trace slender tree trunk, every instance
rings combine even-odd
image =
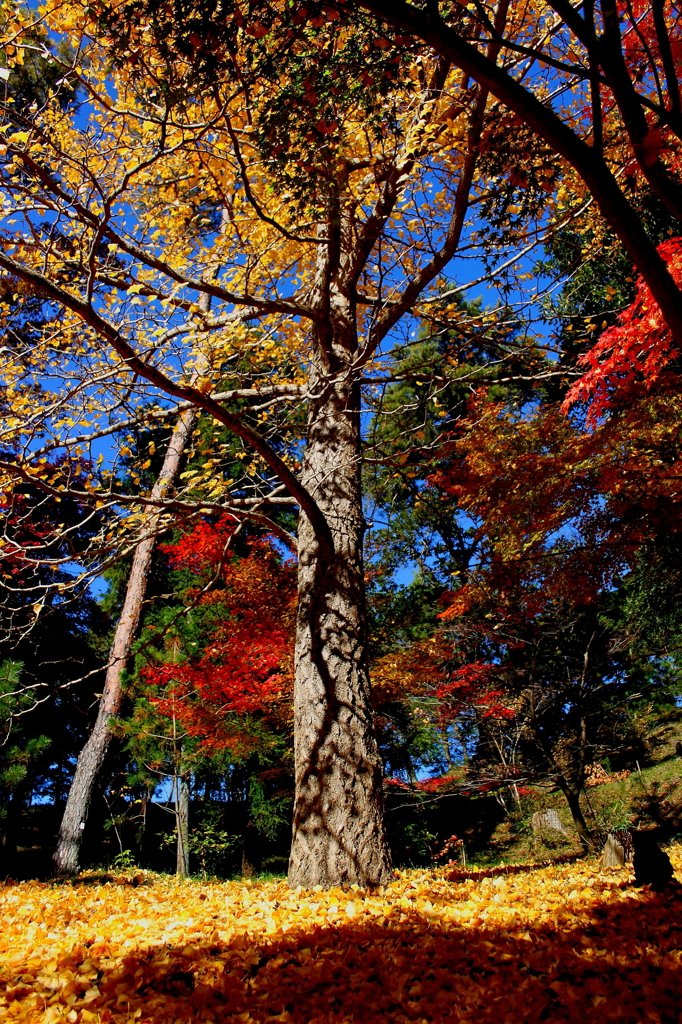
[[[448,770],[453,769],[453,761],[447,725],[445,727],[441,729],[441,735],[446,762]],[[466,757],[463,762],[466,764]]]
[[[149,789],[147,789],[144,796],[141,801],[140,816],[140,824],[138,832],[138,863],[143,867],[145,863],[145,859],[147,842],[147,813],[150,800],[150,796]]]
[[[359,452],[359,390],[320,382],[319,388],[310,387],[322,396],[311,404],[308,439],[301,480],[326,517],[333,536],[334,554],[323,558],[310,523],[302,513],[299,525],[299,586],[294,703],[296,793],[289,875],[289,885],[306,887],[357,883],[363,886],[383,884],[393,876],[383,823],[382,768],[372,722],[367,658],[365,597],[362,546],[365,526],[361,500]]]
[[[177,836],[176,853],[176,873],[178,877],[187,878],[190,872],[189,855],[189,822],[190,800],[189,775],[180,768],[180,773],[174,778],[175,790],[176,831]]]
[[[242,858],[241,869],[242,877],[247,878],[253,877],[260,869],[261,858],[259,854],[259,837],[255,826],[252,822],[247,820],[245,825],[242,843]]]
[[[83,832],[92,796],[112,738],[110,719],[118,714],[123,699],[122,676],[139,623],[156,537],[150,536],[139,544],[135,550],[122,611],[115,633],[96,721],[91,733],[79,756],[67,800],[53,861],[57,873],[74,874],[79,871],[79,855]],[[196,421],[197,411],[191,408],[180,415],[170,439],[162,467],[151,494],[152,498],[164,498],[175,483],[187,445]],[[149,521],[150,532],[153,532],[159,518],[158,513],[152,515]]]
[[[559,777],[558,784],[562,791],[568,805],[572,818],[575,827],[582,845],[586,851],[590,851],[594,849],[594,842],[591,835],[583,814],[580,804],[580,794],[571,789],[567,782]]]

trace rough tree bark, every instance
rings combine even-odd
[[[624,867],[626,860],[626,856],[624,847],[613,834],[609,834],[604,847],[601,864],[601,869],[618,868]]]
[[[572,789],[563,776],[559,776],[556,781],[565,798],[570,811],[575,828],[582,846],[586,852],[592,851],[595,844],[584,817],[580,803],[580,792]]]
[[[159,513],[152,515],[149,522],[150,536],[138,544],[135,550],[122,611],[114,636],[96,722],[79,756],[61,824],[53,861],[56,872],[62,874],[78,873],[80,848],[91,799],[112,738],[110,720],[118,714],[123,699],[122,676],[139,623],[155,542],[154,531],[159,518]],[[166,496],[175,483],[189,439],[196,423],[197,409],[188,409],[180,415],[170,439],[162,467],[151,493],[152,499],[160,499]]]
[[[321,553],[309,520],[302,514],[299,525],[299,597],[294,704],[296,795],[288,884],[307,887],[357,883],[363,886],[383,884],[393,876],[383,823],[382,767],[372,723],[366,637],[366,617],[362,545],[365,525],[361,499],[359,447],[359,389],[321,383],[310,390],[322,396],[311,404],[308,439],[301,480],[326,516],[334,542],[333,555]]]
[[[189,841],[189,824],[190,796],[189,777],[186,771],[182,772],[182,765],[179,773],[175,778],[175,797],[176,831],[177,840],[176,847],[176,876],[183,878],[188,877],[190,872]]]

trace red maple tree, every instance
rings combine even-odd
[[[648,286],[641,277],[637,279],[635,300],[620,314],[618,324],[605,331],[594,346],[579,359],[579,365],[586,367],[586,373],[570,388],[562,407],[565,412],[577,403],[587,403],[587,427],[594,427],[605,413],[616,403],[620,406],[627,400],[656,389],[660,394],[679,386],[679,376],[672,364],[679,355],[670,331]],[[673,238],[658,247],[676,283],[682,287],[682,238]]]
[[[245,727],[245,717],[279,718],[290,701],[295,592],[295,572],[293,564],[282,560],[270,537],[249,538],[241,555],[226,550],[235,526],[224,517],[216,523],[202,523],[175,543],[162,546],[173,568],[190,570],[196,582],[187,589],[184,600],[207,612],[208,629],[202,652],[187,659],[149,666],[144,670],[145,681],[160,691],[150,701],[159,713],[180,721],[188,735],[199,739],[204,752],[240,748],[249,744],[249,731]]]

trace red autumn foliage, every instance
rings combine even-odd
[[[387,786],[411,792],[420,792],[429,793],[438,792],[453,784],[453,780],[451,776],[444,775],[431,778],[419,780],[409,783],[398,777],[389,778],[386,782]]]
[[[383,706],[404,699],[425,697],[436,702],[438,717],[443,725],[465,712],[474,712],[482,717],[508,717],[513,713],[505,706],[503,692],[492,681],[503,671],[501,666],[476,662],[457,667],[453,664],[461,655],[457,641],[447,633],[438,631],[430,640],[416,642],[398,651],[394,651],[375,662],[372,674],[372,692],[375,709],[381,715]]]
[[[173,567],[191,570],[198,578],[198,585],[187,592],[187,599],[216,613],[211,634],[200,656],[183,662],[149,666],[145,671],[146,680],[165,692],[150,701],[162,714],[178,718],[189,735],[201,738],[201,746],[208,752],[244,744],[244,724],[240,716],[275,716],[290,690],[295,576],[292,564],[282,563],[269,538],[249,540],[246,555],[233,555],[226,547],[233,525],[225,518],[215,524],[203,523],[175,544],[163,547]]]
[[[451,497],[477,522],[478,560],[461,588],[447,595],[447,606],[440,618],[449,623],[482,608],[499,627],[519,627],[541,613],[550,601],[591,604],[626,572],[640,545],[659,529],[672,530],[679,521],[682,473],[680,401],[679,394],[640,394],[589,432],[552,406],[523,417],[479,395],[470,408],[470,423],[450,443],[449,466],[430,478],[430,485],[442,492],[444,501]]]
[[[494,678],[500,675],[505,666],[500,665],[486,664],[478,660],[451,671],[447,680],[437,688],[436,695],[440,703],[440,714],[445,721],[466,709],[475,710],[482,718],[509,718],[514,716],[514,711],[504,703],[504,691],[492,688]]]
[[[661,36],[657,29],[654,14],[654,6],[650,0],[620,0],[617,6],[621,19],[623,34],[623,52],[628,69],[635,82],[641,81],[644,76],[650,75],[652,66],[663,67],[665,62],[661,50]],[[678,15],[677,22],[670,20],[667,27],[666,36],[675,70],[678,78],[682,75],[682,42]],[[676,13],[673,7],[671,15]]]
[[[621,313],[618,324],[604,332],[596,343],[578,362],[588,370],[569,391],[562,408],[566,411],[577,402],[588,403],[587,425],[593,427],[604,413],[617,401],[619,407],[628,397],[653,390],[654,386],[665,389],[678,384],[678,378],[670,380],[670,364],[680,355],[674,345],[671,333],[647,285],[639,278],[636,285],[636,297],[632,304]],[[673,238],[657,247],[677,285],[682,287],[682,238]]]

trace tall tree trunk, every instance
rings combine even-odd
[[[178,877],[187,878],[190,872],[189,853],[189,821],[190,799],[189,777],[180,764],[179,774],[174,778],[175,792],[176,834],[177,838],[176,849],[176,873]]]
[[[139,543],[135,550],[122,611],[115,633],[96,721],[91,733],[79,756],[62,820],[53,862],[57,873],[74,874],[79,871],[79,855],[84,827],[93,793],[112,738],[110,719],[118,714],[123,699],[122,676],[139,623],[155,542],[153,535]],[[195,409],[188,409],[180,415],[170,439],[162,467],[151,493],[152,498],[160,499],[165,497],[175,482],[198,415]],[[152,534],[160,518],[158,512],[150,517],[149,528]]]
[[[311,403],[308,438],[301,479],[327,518],[334,542],[334,555],[322,556],[309,520],[302,513],[299,525],[299,604],[297,626],[294,714],[296,792],[289,874],[289,885],[307,887],[357,883],[362,886],[383,884],[393,876],[383,822],[382,768],[372,722],[367,656],[365,595],[362,547],[365,524],[361,500],[359,445],[359,389],[321,383],[310,390],[322,396]]]

